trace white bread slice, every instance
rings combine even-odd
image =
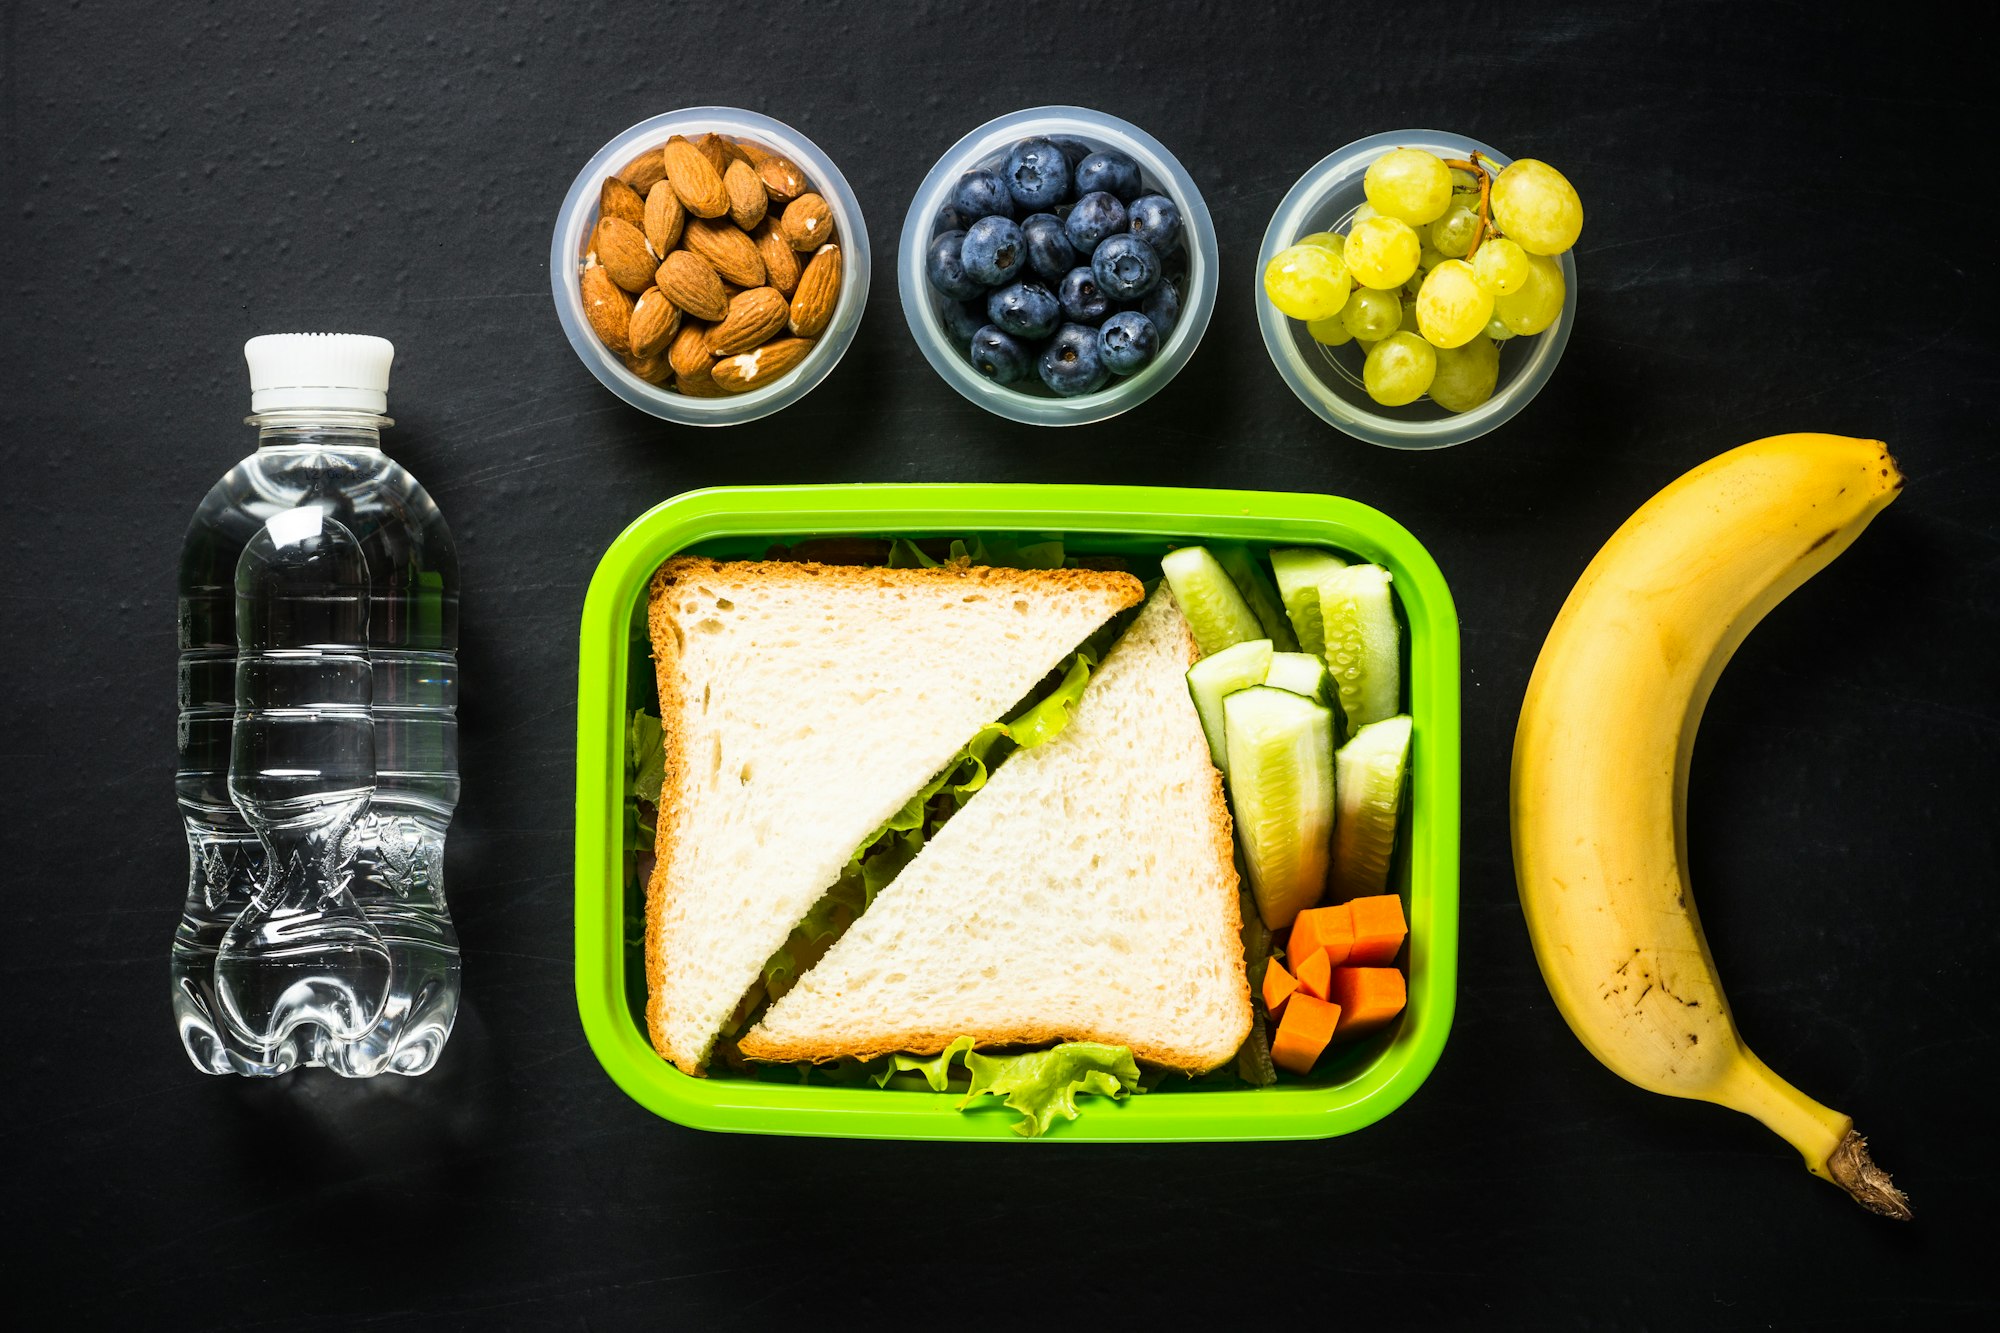
[[[700,1072],[718,1032],[799,921],[837,878],[857,847],[920,790],[982,726],[1001,717],[1107,619],[1141,599],[1143,586],[1128,574],[1072,570],[1031,571],[991,568],[885,569],[771,561],[724,563],[684,556],[668,561],[653,577],[649,617],[659,688],[666,760],[647,910],[648,1026],[656,1050],[688,1074]]]
[[[1049,743],[1013,753],[834,946],[738,1043],[745,1056],[766,1061],[818,1060],[901,1051],[932,1054],[963,1033],[984,1046],[1087,1040],[1130,1046],[1139,1060],[1195,1073],[1214,1068],[1235,1055],[1251,1026],[1230,818],[1184,676],[1199,654],[1184,618],[1163,582],[1089,683],[1067,727]]]

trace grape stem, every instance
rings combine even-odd
[[[1479,179],[1480,193],[1475,232],[1465,257],[1468,262],[1475,253],[1489,226],[1489,203],[1491,175],[1481,161],[1481,154],[1475,150],[1470,155],[1469,159],[1448,159],[1444,162],[1447,167],[1466,171],[1475,175]]]

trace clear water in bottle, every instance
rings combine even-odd
[[[444,836],[458,796],[456,725],[457,569],[448,530],[436,506],[411,475],[379,449],[391,348],[384,340],[346,335],[276,335],[247,345],[260,447],[212,489],[192,522],[182,556],[178,797],[190,847],[190,881],[172,956],[173,1005],[183,1044],[201,1070],[265,1076],[317,1064],[348,1076],[423,1072],[434,1064],[450,1032],[458,1001],[459,952],[442,891]]]

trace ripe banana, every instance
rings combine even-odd
[[[1867,1208],[1890,1217],[1909,1218],[1907,1199],[1872,1162],[1849,1117],[1817,1104],[1773,1072],[1741,1043],[1692,900],[1686,867],[1685,794],[1696,728],[1714,683],[1751,628],[1776,604],[1840,553],[1899,491],[1904,480],[1881,442],[1799,433],[1761,440],[1718,456],[1672,483],[1636,512],[1597,554],[1563,606],[1534,669],[1519,720],[1512,773],[1512,828],[1519,895],[1542,972],[1559,1009],[1584,1045],[1610,1069],[1643,1089],[1730,1106],[1756,1118],[1800,1150],[1811,1172],[1838,1184]]]

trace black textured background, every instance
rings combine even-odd
[[[4,1181],[9,1305],[41,1325],[747,1327],[875,1321],[1022,1327],[1185,1315],[1285,1326],[1465,1323],[1706,1327],[1963,1322],[1995,1301],[1982,1217],[1993,1207],[1995,728],[1995,171],[1979,147],[1996,111],[1990,60],[1922,6],[1689,5],[813,4],[39,4],[1,3],[0,588],[4,641]],[[1429,1085],[1380,1125],[1337,1142],[1203,1148],[954,1147],[704,1136],[655,1119],[614,1089],[585,1046],[571,998],[571,816],[576,624],[595,557],[647,505],[703,484],[827,479],[1111,481],[1335,491],[1381,507],[1425,541],[1452,582],[1464,621],[1464,949],[1457,1028]],[[314,1074],[263,1086],[196,1075],[167,1018],[165,962],[185,869],[171,792],[176,549],[196,500],[250,446],[243,339],[296,326],[377,332],[397,342],[391,443],[450,515],[465,571],[465,788],[448,862],[467,985],[460,1026],[434,1075],[357,1087]],[[1907,1228],[1866,1217],[1746,1118],[1635,1091],[1596,1065],[1564,1028],[1536,974],[1510,878],[1504,790],[1514,716],[1539,641],[1576,574],[1617,522],[1674,475],[1729,445],[1795,428],[1887,438],[1910,476],[1906,493],[1847,554],[1753,634],[1712,701],[1695,770],[1691,836],[1704,914],[1750,1044],[1803,1088],[1854,1114],[1919,1211]],[[1554,383],[1498,435],[1430,456],[1368,448],[1326,429],[1283,390],[1253,329],[1250,267],[1269,212],[1305,168],[1349,139],[1403,125],[1454,128],[1561,167],[1585,198],[1580,321]],[[982,414],[941,385],[908,338],[888,272],[909,191],[956,136],[1009,109],[1062,100],[1098,105],[1155,132],[1199,180],[1222,235],[1223,303],[1181,379],[1129,417],[1071,433],[1020,428]],[[553,319],[545,261],[553,213],[579,164],[609,135],[659,110],[710,102],[755,107],[800,127],[842,164],[870,221],[877,276],[857,344],[824,387],[782,416],[722,434],[670,429],[616,402],[579,366]]]

